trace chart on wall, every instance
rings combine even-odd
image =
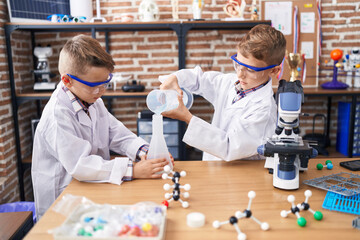
[[[320,38],[319,31],[319,17],[317,4],[317,0],[295,0],[291,1],[287,0],[262,0],[260,3],[260,15],[262,20],[271,20],[273,27],[283,33],[287,42],[287,52],[292,53],[300,53],[302,56],[302,60],[298,67],[301,68],[298,79],[301,80],[304,87],[318,87],[319,51],[319,42]],[[285,60],[283,68],[282,67],[281,79],[290,80],[290,70],[288,65]]]
[[[58,14],[70,15],[70,9],[69,0],[7,0],[8,7],[10,20],[12,22],[33,22],[46,21],[49,15]]]

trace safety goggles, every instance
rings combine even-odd
[[[92,87],[102,87],[106,88],[111,80],[113,76],[114,75],[110,73],[107,80],[102,82],[90,82],[80,79],[73,75],[69,74],[67,74],[69,77],[87,86]]]
[[[261,78],[264,74],[264,72],[262,71],[276,67],[278,65],[272,65],[265,67],[255,67],[241,62],[236,58],[237,56],[237,54],[234,55],[230,57],[233,61],[235,71],[238,72],[241,70],[244,73],[248,74],[252,77],[258,79],[256,78]]]

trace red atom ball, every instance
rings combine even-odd
[[[167,200],[164,200],[162,203],[163,206],[164,204],[167,208],[169,205],[169,204]]]

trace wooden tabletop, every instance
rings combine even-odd
[[[252,190],[256,192],[256,196],[252,204],[251,209],[253,216],[261,221],[269,223],[270,227],[269,231],[262,231],[259,225],[250,219],[245,218],[239,220],[238,226],[247,236],[249,240],[262,239],[360,239],[360,230],[352,228],[352,220],[356,218],[356,215],[327,210],[322,208],[322,204],[326,195],[326,191],[300,184],[300,189],[291,191],[281,190],[273,187],[272,182],[273,178],[264,167],[264,161],[248,161],[244,160],[229,162],[176,161],[175,171],[187,171],[187,176],[180,179],[182,185],[187,183],[191,184],[190,197],[187,201],[191,205],[186,209],[182,208],[179,202],[171,202],[167,212],[166,240],[217,239],[237,239],[237,234],[233,226],[227,224],[218,229],[212,228],[212,222],[216,220],[225,221],[237,211],[242,211],[248,207],[248,192]],[[103,204],[133,204],[143,201],[152,201],[160,204],[164,199],[163,185],[172,181],[159,179],[153,180],[147,179],[143,180],[139,179],[131,182],[126,182],[119,185],[86,183],[73,180],[56,201],[66,193],[84,196],[96,203]],[[302,228],[297,225],[295,215],[291,214],[285,219],[280,216],[281,210],[290,210],[291,204],[286,201],[289,194],[296,196],[295,204],[301,203],[305,200],[304,193],[309,188],[313,194],[309,201],[310,207],[315,211],[320,210],[324,216],[322,221],[316,221],[309,211],[303,211],[299,214],[307,220],[307,225]],[[46,231],[61,225],[66,220],[64,216],[49,209],[24,239],[53,239]],[[351,172],[339,166],[340,161],[349,159],[332,159],[334,166],[333,170],[316,170],[316,163],[325,163],[325,159],[313,159],[309,161],[309,170],[300,174],[300,181],[342,172]],[[186,225],[186,215],[192,212],[200,212],[206,215],[206,225],[201,228],[191,228]]]

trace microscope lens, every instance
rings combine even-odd
[[[278,176],[280,179],[284,179],[289,180],[294,179],[296,176],[294,161],[295,162],[296,155],[280,155],[279,157],[280,159],[278,167]]]

